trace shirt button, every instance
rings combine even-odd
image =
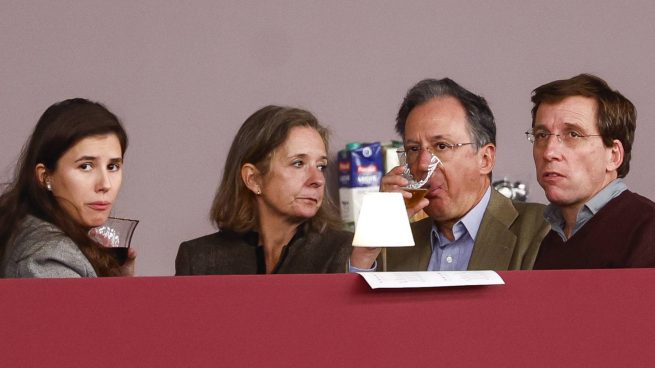
[[[453,260],[452,256],[447,256],[446,260],[449,264],[453,262]]]

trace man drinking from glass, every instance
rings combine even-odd
[[[411,225],[416,246],[405,248],[388,248],[386,268],[390,271],[461,270],[506,270],[531,269],[541,241],[549,228],[543,217],[544,205],[513,202],[491,188],[491,175],[495,162],[495,144],[496,128],[493,115],[485,99],[465,89],[449,78],[439,80],[429,79],[421,81],[409,90],[398,112],[396,130],[403,139],[408,164],[416,177],[422,177],[434,154],[442,161],[424,187],[428,190],[426,196],[407,212],[412,215],[422,209],[430,216]],[[350,267],[351,271],[375,269],[380,248],[355,248],[352,253]],[[409,182],[402,176],[403,167],[396,167],[383,177],[380,191],[401,191],[406,198],[411,194],[403,189]]]

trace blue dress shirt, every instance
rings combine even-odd
[[[489,203],[491,192],[490,186],[478,204],[471,209],[467,214],[454,224],[453,229],[454,240],[450,241],[438,230],[437,226],[433,223],[431,235],[431,242],[432,252],[428,267],[428,271],[463,271],[467,270],[473,249],[475,240],[485,211]]]

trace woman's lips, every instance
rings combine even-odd
[[[298,199],[306,201],[309,201],[314,203],[318,203],[318,199],[310,197],[302,197],[298,198]]]
[[[111,202],[106,202],[101,201],[97,202],[92,202],[86,205],[89,207],[94,210],[99,211],[104,211],[110,208],[111,206]]]

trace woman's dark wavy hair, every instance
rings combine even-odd
[[[219,229],[243,233],[257,229],[258,223],[258,218],[255,195],[247,188],[241,177],[241,167],[248,162],[254,165],[265,175],[269,172],[271,156],[274,150],[283,144],[294,127],[309,127],[316,130],[321,137],[327,150],[329,133],[327,129],[320,124],[315,116],[308,111],[296,108],[269,105],[260,109],[247,118],[234,138],[226,160],[223,176],[215,196],[209,216]],[[336,208],[326,192],[323,201],[316,215],[305,222],[304,229],[321,233],[327,228],[338,229],[342,227]]]
[[[37,217],[54,225],[71,238],[88,259],[99,276],[113,276],[119,274],[119,265],[106,249],[99,246],[87,236],[88,229],[81,227],[58,203],[55,197],[44,186],[37,177],[35,167],[42,163],[50,173],[55,172],[59,160],[70,148],[83,139],[91,136],[115,134],[119,141],[123,156],[127,148],[128,142],[127,135],[117,117],[101,104],[81,98],[74,98],[55,103],[46,110],[40,118],[31,136],[23,148],[15,170],[13,182],[6,184],[0,199],[0,260],[6,247],[14,240],[22,222],[28,214]]]

